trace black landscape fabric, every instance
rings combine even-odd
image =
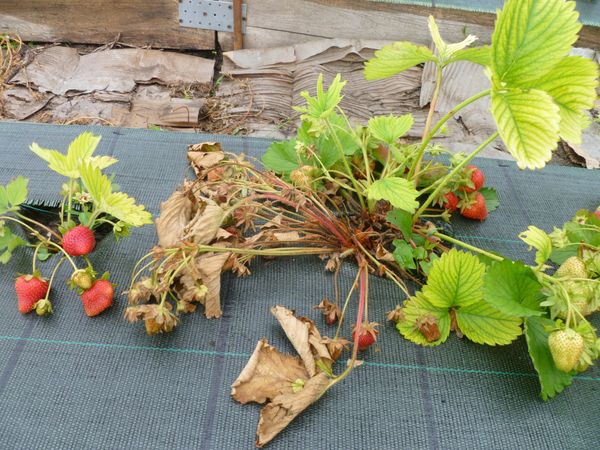
[[[97,271],[110,270],[113,282],[118,284],[116,306],[95,319],[86,318],[76,294],[59,283],[54,296],[55,314],[49,318],[18,314],[13,287],[15,272],[29,272],[29,252],[19,251],[0,273],[0,449],[253,449],[259,409],[258,405],[239,405],[230,398],[230,384],[236,379],[261,336],[287,353],[295,353],[268,308],[279,303],[315,320],[325,334],[329,331],[313,306],[325,296],[333,296],[332,278],[317,258],[295,258],[277,261],[258,261],[252,266],[253,275],[242,280],[225,274],[222,289],[223,318],[209,321],[200,313],[186,316],[172,334],[147,337],[142,324],[129,325],[122,317],[126,301],[121,292],[126,289],[133,266],[155,243],[155,228],[147,225],[116,245],[111,236],[101,242],[92,258]],[[402,339],[390,324],[384,325],[378,346],[365,354],[366,363],[293,422],[267,448],[280,449],[600,449],[600,370],[596,367],[576,378],[572,386],[547,404],[538,397],[538,382],[522,336],[513,346],[485,347],[451,336],[445,345],[427,350]],[[98,152],[120,159],[111,169],[120,187],[157,214],[160,205],[187,175],[186,145],[206,141],[221,141],[224,149],[257,157],[269,144],[263,139],[113,128],[0,123],[0,184],[20,174],[30,178],[30,200],[53,202],[63,180],[49,174],[44,163],[27,149],[34,140],[44,147],[65,150],[71,139],[87,129],[103,136]],[[513,258],[532,262],[517,234],[533,224],[548,231],[569,219],[578,208],[594,208],[600,204],[600,172],[553,166],[535,172],[519,171],[513,162],[481,159],[477,163],[486,173],[488,186],[497,187],[502,206],[482,224],[455,219],[455,232],[462,239]],[[392,283],[378,279],[371,282],[371,319],[384,323],[384,314],[403,299]],[[342,269],[342,288],[348,290],[356,270],[348,263]]]

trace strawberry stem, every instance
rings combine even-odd
[[[66,259],[66,257],[62,257],[56,265],[53,270],[51,274],[50,278],[48,282],[48,289],[46,294],[45,299],[49,299],[49,296],[52,285],[59,268]]]
[[[484,149],[498,137],[499,133],[496,131],[487,139],[482,143],[479,146],[451,171],[444,177],[440,179],[436,182],[437,186],[435,190],[431,193],[425,201],[413,216],[413,222],[414,224],[427,208],[439,195],[449,180],[450,180],[458,173],[479,153]]]
[[[347,295],[340,317],[334,339],[338,339],[344,319],[347,308],[349,304],[350,299],[355,289],[356,289],[360,274],[360,271],[358,271],[356,276],[350,289]]]

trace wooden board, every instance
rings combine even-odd
[[[496,15],[448,9],[370,2],[363,0],[248,0],[247,25],[244,48],[263,48],[271,46],[291,45],[319,38],[379,39],[394,40],[408,40],[423,44],[430,42],[426,19],[431,13],[435,16],[445,39],[449,41],[460,41],[468,34],[476,34],[482,43],[489,43]],[[600,28],[584,27],[580,34],[579,46],[598,48],[600,44]],[[219,33],[219,40],[222,46],[230,46],[231,40],[230,33]]]
[[[0,5],[0,33],[17,33],[24,41],[86,43],[93,44],[105,44],[114,40],[118,35],[120,42],[138,46],[148,46],[160,48],[195,49],[215,49],[215,31],[180,27],[178,15],[178,0],[1,0]]]

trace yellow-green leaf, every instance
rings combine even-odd
[[[533,87],[548,93],[559,107],[560,119],[560,137],[569,142],[575,144],[581,143],[582,130],[589,125],[589,119],[586,110],[593,108],[597,97],[596,90],[598,83],[598,66],[593,60],[578,56],[567,56],[562,60],[549,72],[543,77],[535,82]]]
[[[460,308],[456,312],[456,318],[458,326],[461,331],[466,337],[474,342],[481,344],[493,345],[505,345],[510,343],[523,333],[521,327],[522,322],[521,318],[502,313],[484,301],[482,301]]]
[[[552,156],[552,151],[556,148],[559,138],[559,127],[560,119],[559,108],[553,101],[549,94],[539,90],[532,89],[528,91],[516,90],[505,90],[492,92],[491,99],[491,110],[497,124],[498,132],[512,155],[521,169],[532,169],[543,168]]]
[[[436,308],[430,303],[422,292],[417,292],[415,296],[406,301],[403,308],[404,315],[404,319],[398,322],[396,327],[403,337],[417,344],[427,346],[436,346],[441,344],[446,341],[449,335],[451,322],[449,313],[447,309]],[[441,337],[437,340],[429,342],[417,326],[418,321],[428,317],[429,316],[435,318]]]
[[[79,170],[82,164],[89,163],[101,169],[105,168],[115,163],[116,159],[106,156],[93,158],[92,156],[97,146],[101,139],[101,136],[96,136],[89,132],[84,132],[72,141],[69,146],[66,155],[56,150],[46,149],[41,147],[35,142],[31,144],[30,149],[41,158],[49,163],[48,167],[52,170],[60,174],[69,178],[80,178]]]
[[[143,225],[152,223],[151,214],[145,210],[144,205],[136,205],[135,199],[122,192],[112,192],[112,185],[107,176],[101,173],[100,169],[89,164],[83,164],[80,169],[82,181],[86,189],[90,194],[97,209],[110,215],[129,225],[138,227]]]
[[[387,78],[397,74],[417,65],[430,61],[436,61],[437,59],[429,48],[423,46],[419,46],[412,43],[403,41],[390,44],[375,52],[375,57],[365,63],[364,75],[367,80],[373,80]]]
[[[492,61],[491,48],[490,46],[478,46],[480,47],[475,47],[463,49],[456,52],[448,62],[449,63],[460,61],[468,61],[484,66],[490,66]]]
[[[458,52],[464,49],[477,40],[477,37],[473,35],[469,35],[461,42],[451,44],[447,44],[440,35],[439,29],[435,21],[434,17],[430,15],[428,19],[428,27],[437,51],[440,62],[444,65]]]
[[[423,292],[432,305],[439,308],[448,308],[456,306],[465,307],[482,300],[483,294],[483,277],[485,273],[485,265],[481,263],[477,257],[468,253],[453,249],[442,255],[440,259],[435,261],[430,270],[427,283],[423,288]]]
[[[403,136],[412,128],[414,121],[413,116],[410,114],[399,116],[395,116],[391,114],[388,116],[380,116],[372,117],[368,122],[368,129],[374,138],[386,143],[389,145],[396,145],[399,138]]]
[[[537,250],[535,258],[537,265],[541,267],[549,259],[552,252],[552,241],[549,235],[544,231],[534,226],[529,226],[527,230],[519,234],[519,238],[525,242],[530,248],[534,248]]]
[[[521,87],[529,84],[547,73],[567,55],[576,41],[581,27],[575,7],[575,1],[553,0],[507,0],[502,11],[498,13],[495,29],[492,38],[492,69],[495,81],[510,87]]]
[[[397,177],[390,177],[377,180],[370,185],[367,190],[367,195],[370,200],[386,200],[390,202],[394,208],[401,209],[411,213],[415,211],[419,204],[416,199],[419,194],[414,187],[414,184],[406,179]]]

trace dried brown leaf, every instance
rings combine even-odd
[[[309,341],[309,329],[310,325],[295,317],[294,312],[282,306],[276,306],[270,309],[272,313],[277,319],[293,346],[300,356],[305,366],[308,373],[312,378],[316,373],[316,365]]]
[[[204,299],[205,315],[208,318],[217,318],[221,316],[222,312],[220,302],[221,272],[225,263],[231,254],[229,253],[220,253],[216,254],[204,254],[196,258],[195,262],[196,266],[200,273],[203,284],[207,287],[208,291]]]
[[[182,239],[199,244],[209,244],[216,237],[225,216],[225,211],[210,199],[203,199],[204,203],[204,207],[199,208],[195,215],[184,229]]]
[[[160,212],[160,216],[155,220],[159,245],[164,248],[173,247],[182,239],[183,231],[191,219],[193,208],[193,204],[186,193],[178,190],[173,193],[167,201],[161,203]]]
[[[284,393],[277,396],[272,401],[262,408],[257,430],[257,438],[256,443],[257,447],[261,447],[268,443],[292,421],[298,415],[322,396],[328,388],[330,381],[324,373],[320,373],[306,381],[302,390],[296,393]]]
[[[200,178],[204,178],[205,175],[208,169],[212,168],[225,158],[219,143],[206,142],[206,143],[195,144],[188,147],[188,158],[196,174]]]
[[[299,241],[300,239],[300,235],[298,232],[294,231],[290,231],[288,232],[275,232],[274,231],[273,236],[277,241],[288,242]]]
[[[293,384],[297,379],[308,380],[308,374],[299,358],[280,353],[277,349],[268,344],[267,340],[262,338],[258,343],[250,359],[232,386],[231,394],[234,399],[243,404],[251,402],[264,403],[282,394],[288,394],[293,392]]]

